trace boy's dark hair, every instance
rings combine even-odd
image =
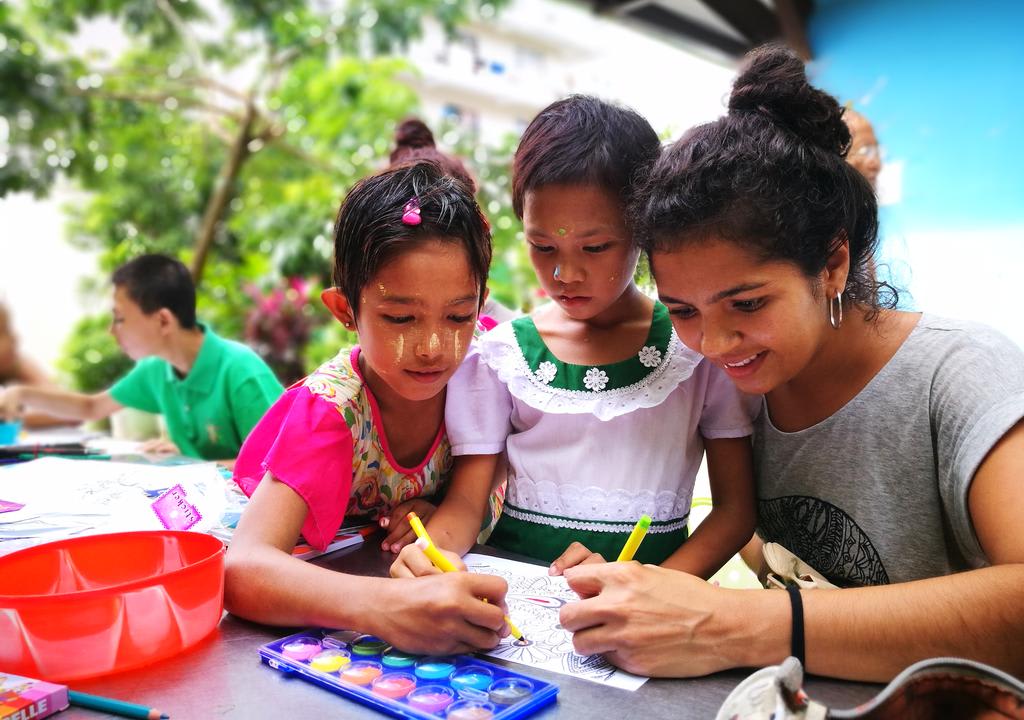
[[[490,229],[469,188],[460,180],[447,174],[438,164],[427,160],[395,167],[360,181],[350,191],[339,209],[334,232],[335,254],[333,284],[343,292],[354,312],[358,309],[361,290],[391,258],[427,240],[451,241],[465,250],[474,279],[478,281],[482,306],[492,251]],[[405,206],[414,198],[419,202],[421,222],[417,225],[405,224],[402,219]]]
[[[768,45],[751,51],[732,88],[728,114],[713,122],[693,128],[664,152],[635,192],[630,213],[636,238],[646,251],[670,251],[686,243],[720,238],[741,244],[765,259],[795,263],[808,278],[817,276],[840,243],[849,242],[850,268],[844,299],[869,307],[869,318],[883,307],[896,307],[899,291],[875,278],[873,258],[877,245],[877,201],[866,179],[844,160],[852,140],[837,99],[809,85],[803,62],[793,52],[779,45]]]
[[[613,193],[625,203],[630,195],[630,189],[638,174],[656,158],[660,150],[660,140],[646,119],[631,109],[616,106],[591,96],[574,95],[550,104],[533,119],[522,135],[513,163],[512,186],[513,207],[517,216],[522,220],[526,193],[549,184],[574,184],[597,185]]]
[[[145,254],[125,263],[114,272],[111,279],[114,286],[124,288],[129,298],[138,305],[144,313],[150,314],[164,308],[168,309],[177,319],[182,328],[188,330],[196,328],[196,292],[190,272],[180,261],[160,254]]]

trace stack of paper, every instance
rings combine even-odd
[[[190,530],[205,532],[219,526],[227,504],[226,481],[213,463],[196,463],[169,467],[143,464],[56,458],[42,458],[6,468],[0,474],[0,499],[6,507],[20,508],[0,513],[0,555],[35,544],[82,534],[136,530],[162,529],[163,525],[151,506],[160,494],[178,484],[187,495],[188,502],[197,509],[202,517]]]

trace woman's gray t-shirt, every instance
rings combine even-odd
[[[970,521],[967,499],[972,476],[995,443],[1024,416],[1024,352],[1007,338],[984,325],[924,315],[896,353],[860,393],[830,417],[809,428],[788,434],[773,427],[765,403],[756,422],[754,448],[759,500],[758,535],[765,540],[782,544],[840,586],[875,585],[936,576],[988,564]]]

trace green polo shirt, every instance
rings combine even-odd
[[[243,344],[221,338],[200,323],[205,335],[194,365],[185,377],[180,377],[169,362],[159,357],[144,358],[108,391],[119,404],[164,416],[170,437],[184,455],[208,459],[227,459],[236,457],[243,441],[265,412],[282,393],[284,389],[271,370],[255,352]]]

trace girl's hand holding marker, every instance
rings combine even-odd
[[[559,557],[554,560],[549,568],[549,574],[554,576],[561,575],[568,568],[583,564],[604,563],[606,559],[599,553],[593,552],[581,543],[573,542]],[[650,526],[652,519],[645,513],[637,522],[618,557],[616,562],[627,562],[632,560]]]
[[[442,572],[458,572],[466,569],[465,565],[457,556],[450,558],[451,553],[445,553],[434,545],[420,519],[414,512],[410,512],[407,517],[410,525],[418,538],[415,544],[435,568]],[[504,619],[512,635],[518,641],[525,641],[525,637],[506,614]]]

